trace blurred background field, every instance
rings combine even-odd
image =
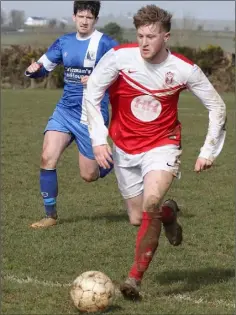
[[[235,52],[235,33],[231,31],[212,31],[180,29],[172,29],[171,36],[170,45],[174,45],[187,46],[194,48],[204,48],[209,45],[220,46],[225,51],[231,53]],[[45,28],[46,29],[25,29],[24,32],[12,31],[6,32],[2,31],[1,38],[1,48],[3,49],[12,45],[31,45],[34,47],[48,47],[54,40],[60,36],[65,32],[73,32],[74,28],[71,26],[66,28],[66,30]],[[123,31],[123,38],[128,41],[132,42],[136,40],[135,29],[124,28]]]
[[[2,53],[1,64],[2,69],[1,88],[63,88],[63,67],[59,67],[44,80],[31,81],[23,78],[22,74],[27,66],[33,61],[38,59],[55,40],[65,33],[70,33],[76,31],[71,16],[65,16],[67,12],[71,14],[73,1],[65,3],[64,10],[59,11],[64,2],[60,2],[55,5],[51,1],[47,1],[48,12],[42,11],[41,6],[37,6],[40,2],[35,2],[38,11],[29,3],[21,1],[21,8],[15,1],[11,10],[5,11],[5,7],[10,7],[6,2],[2,0],[1,23],[1,49]],[[235,73],[235,24],[233,20],[224,20],[224,12],[227,8],[229,14],[229,2],[225,1],[224,11],[217,9],[218,3],[212,4],[204,2],[204,11],[202,4],[198,5],[192,1],[192,9],[189,2],[180,2],[176,8],[175,2],[165,2],[164,8],[169,7],[173,13],[171,35],[169,46],[171,50],[182,54],[200,66],[209,79],[220,92],[230,92],[234,91]],[[140,7],[145,3],[127,2],[108,1],[101,4],[103,9],[110,6],[110,11],[102,11],[97,24],[97,29],[111,36],[121,43],[135,42],[136,38],[131,9],[135,7]],[[204,19],[199,16],[200,11],[212,17],[215,11],[221,19]],[[43,12],[47,17],[42,17],[38,15],[29,15],[29,12]],[[183,10],[182,18],[178,18],[178,13]],[[187,10],[191,8],[191,15]],[[211,9],[207,14],[207,8]],[[175,15],[174,6],[177,11]],[[27,9],[31,6],[31,11]]]

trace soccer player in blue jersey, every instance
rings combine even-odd
[[[86,83],[91,72],[103,55],[118,43],[108,36],[96,30],[95,25],[98,19],[100,8],[100,1],[74,1],[74,10],[73,19],[75,23],[77,32],[64,35],[59,38],[51,45],[47,51],[38,61],[31,64],[26,70],[25,75],[31,78],[37,78],[48,75],[57,65],[64,64],[64,89],[63,94],[56,106],[52,116],[50,117],[44,133],[44,138],[40,169],[40,188],[44,203],[46,216],[39,221],[31,225],[32,228],[43,228],[55,225],[57,222],[56,200],[58,195],[58,184],[56,167],[59,159],[64,151],[74,139],[79,151],[78,155],[81,177],[88,182],[95,181],[100,177],[104,177],[112,170],[99,167],[94,157],[88,130],[87,121],[87,115],[84,102],[86,90]],[[108,126],[109,118],[108,107],[109,97],[107,92],[101,104],[101,111],[105,122]]]

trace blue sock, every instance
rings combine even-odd
[[[99,167],[99,175],[100,173],[99,177],[101,178],[104,178],[106,176],[112,171],[113,167],[114,167],[112,163],[108,162],[110,166],[110,167],[109,169],[105,169],[101,167]]]
[[[44,169],[40,169],[40,188],[44,203],[46,215],[48,216],[52,216],[56,215],[56,198],[58,195],[58,189],[57,174],[56,169],[48,170]]]

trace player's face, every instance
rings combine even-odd
[[[83,36],[88,36],[93,32],[95,24],[96,24],[97,20],[89,10],[84,10],[86,11],[78,11],[76,15],[73,15],[73,21],[75,22],[78,33],[82,35]]]
[[[163,30],[158,22],[154,24],[142,26],[137,29],[137,38],[140,49],[141,55],[144,59],[150,62],[154,63],[156,58],[160,52],[164,49],[165,49],[165,44],[168,39],[169,39],[170,33]]]

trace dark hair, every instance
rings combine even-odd
[[[95,18],[96,19],[98,17],[100,9],[101,6],[100,1],[74,1],[74,8],[73,6],[74,15],[76,15],[78,11],[80,11],[89,10]]]
[[[150,25],[155,23],[159,23],[164,31],[169,32],[171,28],[171,22],[172,14],[162,9],[155,5],[148,5],[138,10],[138,12],[134,15],[133,20],[133,22],[135,26],[136,29],[140,27],[141,26]]]

